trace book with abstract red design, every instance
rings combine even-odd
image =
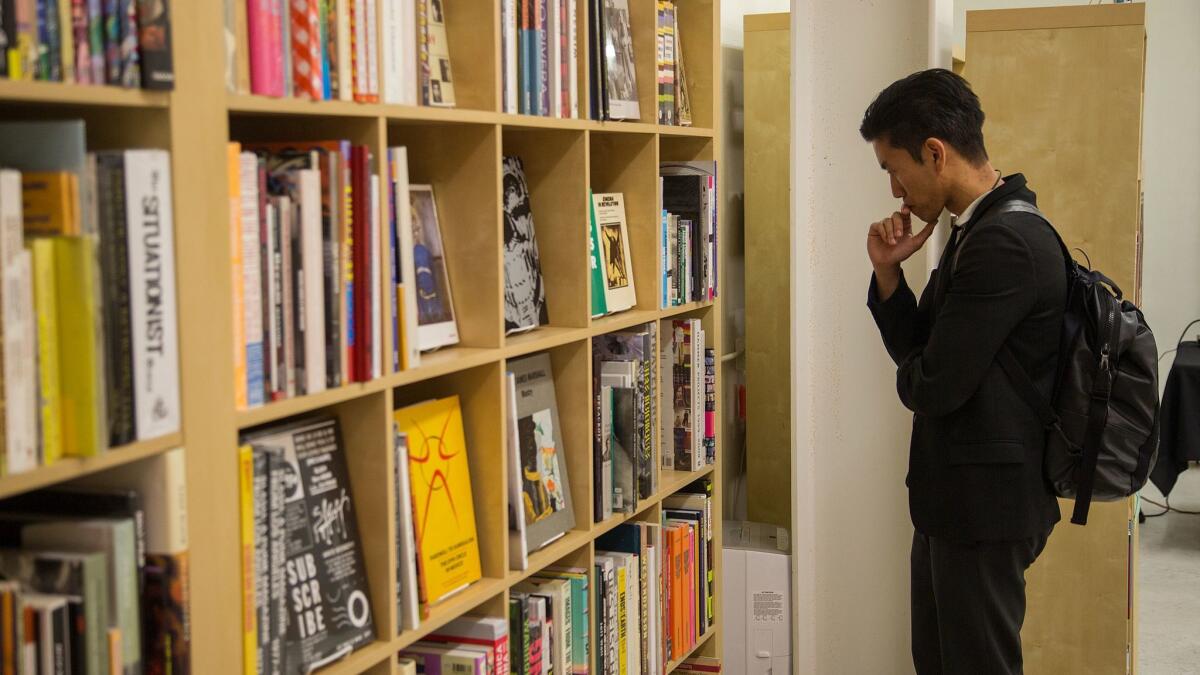
[[[471,486],[471,479],[459,396],[423,402],[396,410],[395,419],[401,433],[407,435],[413,518],[418,554],[421,598],[428,605],[436,604],[481,578],[481,567]]]

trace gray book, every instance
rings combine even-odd
[[[555,392],[552,364],[549,356],[543,353],[511,362],[509,367],[515,378],[516,421],[519,446],[522,512],[525,520],[527,549],[532,552],[574,528],[575,518]]]
[[[84,639],[78,644],[72,643],[72,661],[84,666],[80,672],[100,674],[106,672],[107,666],[103,656],[107,653],[108,599],[107,565],[104,553],[68,553],[15,550],[2,550],[0,554],[0,571],[5,577],[19,582],[24,591],[64,596],[68,601],[69,613],[79,612],[83,618]]]
[[[99,552],[105,554],[108,570],[109,604],[109,625],[121,629],[122,659],[125,675],[138,675],[142,672],[141,627],[139,590],[135,527],[132,519],[99,519],[39,522],[26,525],[20,533],[24,547],[85,553]]]

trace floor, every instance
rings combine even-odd
[[[1140,527],[1139,600],[1139,639],[1138,674],[1143,675],[1163,675],[1200,674],[1200,515],[1171,514],[1149,519]],[[1180,477],[1172,493],[1171,507],[1200,512],[1200,467],[1194,465]],[[1160,493],[1151,485],[1147,485],[1142,496],[1164,504]],[[1143,511],[1147,514],[1159,513],[1161,509],[1143,501]]]

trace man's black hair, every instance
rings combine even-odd
[[[927,139],[936,138],[952,146],[970,163],[979,164],[988,159],[982,132],[984,117],[978,98],[964,78],[946,69],[931,69],[917,72],[893,83],[883,90],[867,108],[860,127],[861,136],[868,141],[883,139],[895,147],[907,150],[917,163],[923,162],[921,148]]]

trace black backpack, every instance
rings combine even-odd
[[[1040,217],[1055,233],[1066,261],[1067,304],[1060,342],[1058,367],[1052,399],[1048,402],[1007,347],[1003,347],[996,358],[1020,394],[1048,428],[1044,465],[1045,475],[1058,496],[1076,500],[1071,522],[1086,525],[1091,500],[1114,501],[1130,496],[1144,486],[1157,454],[1159,433],[1159,393],[1156,343],[1143,315],[1133,303],[1123,299],[1121,290],[1108,276],[1077,264],[1047,218],[1033,205],[1016,199],[1000,206],[999,212],[1026,212]]]

